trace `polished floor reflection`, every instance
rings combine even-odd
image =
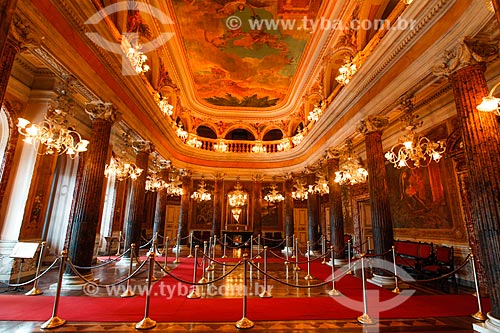
[[[473,332],[472,327],[473,319],[469,317],[441,317],[435,318],[401,319],[379,320],[376,325],[363,325],[357,322],[355,318],[347,320],[256,321],[251,331],[290,332],[308,331],[349,332]],[[264,288],[264,276],[258,269],[250,265],[247,274],[248,298],[255,298],[265,290],[269,291],[273,297],[286,298],[309,297],[329,297],[328,292],[331,288],[330,284],[308,289],[307,286],[322,283],[319,279],[306,280],[307,269],[303,264],[301,270],[295,270],[294,259],[289,258],[290,262],[286,265],[279,257],[285,257],[280,251],[268,254],[270,259],[267,265],[268,272],[280,280],[290,284],[286,285],[267,278],[267,289]],[[243,265],[239,265],[230,275],[208,287],[197,287],[198,292],[202,298],[243,298]],[[159,322],[152,331],[236,331],[235,322],[218,322],[202,323],[195,320],[191,322]],[[136,331],[133,323],[95,323],[89,322],[81,323],[69,322],[63,326],[52,330],[58,332],[129,332]],[[221,260],[222,250],[217,251],[217,262],[227,262],[227,266],[216,262],[211,271],[207,271],[204,275],[208,280],[214,280],[227,273],[238,264],[239,260],[249,249],[228,251],[230,259]],[[95,276],[103,284],[113,283],[128,274],[128,265],[111,264],[95,270]],[[187,259],[188,251],[184,249],[179,256],[180,264],[173,264],[175,258],[169,257],[167,264],[172,274],[182,273],[185,280],[192,281],[193,259]],[[39,332],[41,322],[31,322],[5,321],[0,323],[0,332]],[[421,294],[436,293],[468,293],[473,291],[467,289],[438,285],[420,286],[417,291]],[[44,290],[44,295],[54,295],[54,289],[49,286],[56,280],[57,270],[54,270],[45,278],[40,281],[40,289]],[[131,285],[144,285],[147,271],[145,270],[131,281]],[[101,289],[92,296],[120,297],[119,293],[110,296],[109,289]],[[63,290],[62,295],[80,295],[85,298],[85,291]],[[264,262],[260,259],[253,262],[259,269],[264,269]],[[157,265],[154,275],[159,278],[165,275]],[[156,259],[161,265],[165,265],[165,258],[160,256]],[[201,270],[199,266],[197,279],[201,278]],[[297,288],[289,285],[299,285],[305,288]],[[20,291],[8,291],[9,295]],[[237,308],[236,312],[241,313],[241,308]],[[107,260],[106,256],[100,259]]]

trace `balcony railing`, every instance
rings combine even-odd
[[[289,139],[285,139],[272,141],[257,141],[235,140],[213,139],[196,136],[196,138],[201,144],[197,148],[202,150],[222,152],[237,153],[274,153],[288,150],[294,146]],[[225,147],[225,151],[220,147]]]

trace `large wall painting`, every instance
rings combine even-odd
[[[453,219],[449,208],[450,190],[445,184],[449,183],[445,178],[450,176],[445,173],[445,163],[449,161],[443,161],[438,164],[433,162],[427,167],[412,169],[406,168],[396,169],[391,165],[387,167],[388,185],[390,190],[389,193],[394,228],[400,228],[441,229],[453,229]]]
[[[297,17],[312,20],[317,16],[321,0],[284,1],[280,0],[248,0],[244,1],[220,0],[198,0],[194,1],[174,0],[173,3],[187,55],[188,62],[193,75],[196,90],[200,98],[211,104],[220,106],[265,107],[276,105],[287,93],[305,47],[311,35],[306,29],[281,25],[275,26],[269,25],[272,19],[278,19],[289,22],[296,21],[297,26],[301,21]]]

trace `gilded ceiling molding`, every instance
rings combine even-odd
[[[427,26],[440,16],[445,9],[455,1],[453,0],[440,0],[431,7],[426,7],[428,10],[427,14],[415,24],[408,34],[400,43],[397,47],[395,47],[393,52],[387,55],[383,61],[377,63],[377,67],[373,67],[370,72],[373,73],[359,83],[359,87],[364,90],[373,82],[379,81],[378,79],[391,63],[401,55],[420,33],[423,33]]]
[[[120,112],[118,112],[116,107],[111,103],[106,103],[98,101],[94,101],[89,103],[86,103],[85,108],[85,112],[88,114],[92,121],[98,119],[102,119],[113,123],[117,120],[120,115]]]
[[[20,50],[24,50],[36,46],[40,44],[41,37],[36,35],[34,30],[31,26],[28,19],[22,17],[16,13],[13,18],[10,30],[9,31],[9,38],[17,43]]]
[[[437,76],[448,76],[460,69],[474,64],[491,62],[498,57],[499,50],[498,45],[498,41],[493,41],[476,39],[465,37],[460,42],[455,48],[444,53],[441,63],[433,68],[433,74]]]
[[[389,123],[389,121],[387,117],[381,116],[369,116],[359,122],[360,123],[357,130],[361,133],[366,135],[367,134],[374,132],[381,132],[388,127]]]
[[[323,157],[327,160],[334,159],[339,159],[343,153],[343,149],[337,148],[329,148],[325,151],[325,156]]]

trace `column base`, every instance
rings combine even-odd
[[[373,277],[369,279],[367,279],[368,282],[383,288],[387,289],[391,289],[395,288],[395,282],[394,277],[390,276],[385,276],[374,274],[373,273]]]
[[[495,318],[488,313],[487,312],[487,317],[488,319],[483,323],[474,323],[473,326],[473,330],[477,332],[485,333],[489,333],[500,332],[500,320]]]
[[[80,278],[81,277],[66,274],[63,277],[62,281],[61,290],[73,290],[84,291],[84,286],[88,283],[84,281]],[[90,274],[82,275],[88,280],[97,283],[99,282],[99,279],[95,279],[93,273],[88,273]],[[50,285],[49,290],[56,290],[57,288],[57,283],[55,283]]]

